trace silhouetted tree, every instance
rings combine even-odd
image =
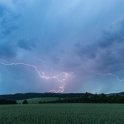
[[[25,100],[21,103],[24,104],[28,104],[28,102],[29,101]]]

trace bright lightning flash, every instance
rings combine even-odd
[[[59,86],[58,90],[50,90],[49,92],[57,93],[61,93],[64,92],[66,84],[66,81],[71,77],[71,73],[66,72],[62,72],[58,74],[53,74],[49,75],[44,72],[39,70],[39,68],[35,65],[24,63],[12,63],[14,62],[10,63],[4,62],[0,62],[1,65],[8,66],[17,66],[21,65],[26,66],[30,68],[34,69],[34,70],[38,75],[41,79],[48,80],[53,80],[61,84],[61,86]]]

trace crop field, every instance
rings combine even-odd
[[[27,105],[14,105],[0,106],[0,124],[124,124],[124,105],[122,104],[29,104]]]
[[[58,100],[58,97],[43,97],[41,98],[37,98],[25,99],[27,100],[29,104],[38,104],[40,102],[47,102],[54,101]],[[23,102],[23,100],[19,100],[16,102],[21,103]]]

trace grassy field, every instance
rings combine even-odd
[[[40,102],[47,102],[54,101],[58,100],[58,97],[43,97],[41,98],[37,98],[27,99],[28,103],[31,104],[38,104]],[[21,103],[23,102],[23,100],[19,100],[16,102]]]
[[[0,124],[124,124],[124,105],[122,104],[40,104],[32,104],[28,105],[20,105],[0,106]]]

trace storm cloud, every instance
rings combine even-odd
[[[123,6],[124,2],[121,0],[115,1],[117,0],[93,0],[95,1],[87,0],[53,0],[49,1],[41,0],[29,0],[31,1],[23,0],[1,0],[0,3],[0,81],[1,93],[30,92],[44,92],[53,91],[76,92],[99,92],[97,93],[106,92],[118,92],[123,91],[124,58],[124,54],[123,50],[124,46],[124,16],[123,12],[124,10]]]

